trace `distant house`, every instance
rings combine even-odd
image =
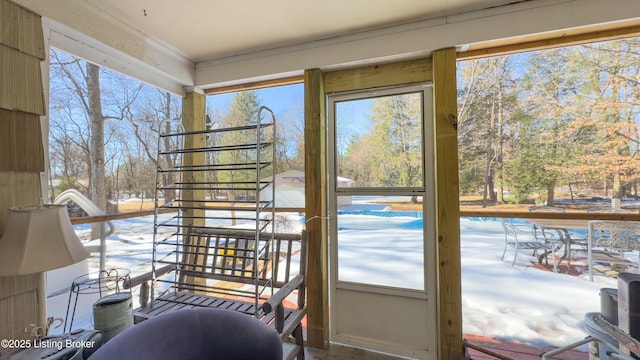
[[[305,208],[305,175],[303,171],[297,170],[289,170],[275,175],[275,207],[298,208]],[[272,200],[272,186],[270,185],[261,192],[260,197],[261,200]],[[336,177],[341,187],[349,187],[353,186],[354,181],[346,178]],[[347,196],[339,197],[339,202],[338,206],[351,205],[351,197]],[[270,177],[261,180],[267,181],[272,179]]]

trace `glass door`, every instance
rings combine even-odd
[[[331,340],[337,342],[420,359],[435,359],[437,345],[435,293],[436,255],[433,179],[432,93],[430,83],[333,95],[329,96],[328,109],[330,124],[329,143],[331,174],[329,181],[331,286],[330,296]]]

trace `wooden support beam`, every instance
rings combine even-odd
[[[205,130],[206,99],[205,95],[194,92],[188,92],[183,99],[182,106],[182,120],[185,132]],[[184,211],[183,226],[204,226],[204,210],[200,209],[187,209]],[[201,134],[189,135],[185,136],[183,147],[192,149],[205,147],[206,142],[206,136],[202,132]],[[205,156],[204,152],[194,152],[183,155],[183,163],[186,168],[192,165],[200,165],[205,164]],[[189,206],[189,200],[198,201],[205,199],[205,190],[188,190],[184,189],[182,196],[182,201],[183,205]],[[202,183],[204,180],[204,173],[197,171],[187,171],[183,173],[183,181],[190,183]],[[204,284],[205,279],[199,278],[198,280]],[[199,259],[204,259],[204,256],[198,256]],[[187,281],[194,283],[196,279]],[[192,259],[185,259],[183,260],[188,262]]]
[[[305,196],[306,228],[308,235],[308,251],[307,284],[308,293],[307,302],[308,313],[307,318],[307,336],[308,346],[319,349],[324,349],[328,346],[329,332],[328,293],[328,276],[327,231],[326,220],[327,212],[326,193],[327,189],[326,176],[326,164],[327,160],[326,145],[326,121],[324,83],[322,70],[317,69],[305,70],[305,126],[304,130],[305,152]]]
[[[559,31],[548,33],[537,34],[514,38],[496,40],[472,45],[468,51],[457,53],[458,60],[469,60],[493,56],[500,56],[507,55],[529,51],[541,50],[560,47],[577,45],[601,41],[621,39],[640,35],[640,26],[638,19],[634,19],[623,23],[627,26],[620,26],[620,24],[602,24],[590,27],[588,32],[583,29],[572,29]]]
[[[260,89],[271,87],[298,84],[302,83],[304,80],[304,76],[290,76],[292,77],[281,78],[277,79],[253,82],[212,88],[206,89],[204,91],[206,95],[214,95],[232,92],[244,91]]]
[[[459,188],[458,172],[457,125],[456,48],[433,51],[433,87],[435,132],[436,190],[437,239],[438,273],[438,359],[461,359],[462,355],[461,275],[460,254]]]
[[[186,132],[205,130],[206,99],[205,95],[194,92],[188,92],[183,99],[182,110],[182,120],[184,128]],[[206,142],[206,138],[205,134],[196,134],[184,136],[184,146],[189,149],[205,147]],[[184,154],[183,162],[185,166],[205,164],[205,156],[204,152],[194,152]],[[184,172],[182,180],[186,182],[203,183],[204,172],[194,171],[192,172]],[[183,201],[196,200],[204,200],[205,197],[204,190],[184,190]],[[190,219],[188,224],[182,225],[204,225],[204,219]],[[196,214],[194,210],[187,210],[195,213],[187,215],[204,216],[204,210],[197,210],[201,213]]]
[[[385,64],[372,65],[354,69],[339,70],[325,73],[324,88],[326,94],[344,91],[362,90],[372,88],[428,82],[432,80],[432,65],[430,59],[419,59]]]

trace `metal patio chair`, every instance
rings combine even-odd
[[[514,253],[512,261],[512,267],[516,262],[519,250],[533,250],[532,255],[538,257],[538,263],[541,263],[544,258],[548,266],[548,261],[547,256],[550,252],[553,256],[553,261],[554,271],[557,271],[557,266],[555,258],[555,252],[556,246],[553,242],[540,237],[536,232],[537,230],[535,226],[527,224],[514,224],[513,219],[507,218],[501,218],[500,220],[504,229],[505,240],[505,244],[501,260],[504,261],[507,250],[510,247],[514,249]],[[538,254],[538,251],[542,251],[542,254]]]

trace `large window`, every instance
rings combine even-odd
[[[485,210],[501,217],[500,212],[531,211],[533,207],[550,206],[570,217],[572,213],[588,213],[595,217],[597,212],[637,212],[640,175],[640,93],[637,80],[640,73],[640,38],[629,38],[458,62],[458,138],[461,211]],[[570,248],[571,264],[561,260],[556,274],[551,259],[540,262],[533,252],[520,249],[513,267],[513,249],[509,247],[502,261],[501,256],[505,249],[505,231],[493,214],[487,217],[461,218],[462,305],[464,333],[545,345],[562,346],[582,339],[588,334],[584,325],[585,313],[600,310],[600,288],[617,288],[616,272],[630,269],[602,262],[593,282],[589,281],[586,249],[576,243],[586,238],[585,226],[581,229],[565,225],[563,236],[572,238],[575,244]],[[516,219],[519,226],[533,230],[527,219]],[[637,262],[638,251],[625,253],[628,259]],[[535,239],[532,234],[517,234],[521,241]],[[553,228],[568,222],[546,220]]]
[[[180,119],[182,101],[180,97],[110,70],[85,61],[56,49],[50,51],[50,88],[49,131],[50,188],[51,200],[65,189],[77,189],[84,193],[105,212],[140,210],[153,203],[142,199],[152,199],[155,188],[156,158],[159,124],[164,119]]]

